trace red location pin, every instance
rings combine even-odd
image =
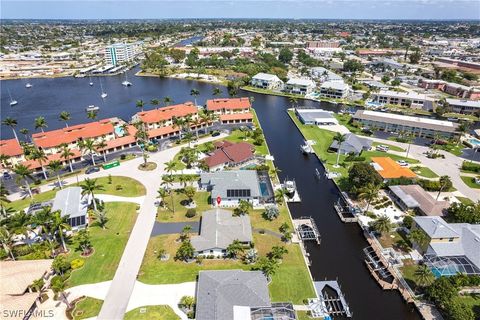
[[[221,201],[221,197],[219,196],[217,196],[216,201],[217,201],[217,205],[220,205]]]

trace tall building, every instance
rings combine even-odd
[[[131,61],[138,56],[141,52],[141,48],[143,43],[140,41],[130,43],[117,43],[110,45],[105,48],[105,60],[106,64],[115,65]]]

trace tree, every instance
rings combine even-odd
[[[69,164],[70,172],[73,172],[72,162],[71,161],[71,157],[75,155],[66,143],[62,143],[60,146],[61,149],[60,154],[61,158],[65,159],[68,163]]]
[[[365,187],[362,192],[358,194],[358,198],[362,200],[366,200],[367,201],[367,205],[366,212],[369,209],[371,202],[378,198],[379,187],[371,184],[370,184]]]
[[[425,288],[426,296],[430,299],[435,302],[435,304],[441,308],[443,308],[458,295],[458,291],[449,279],[449,277],[439,277],[429,286]]]
[[[246,264],[254,264],[258,259],[258,251],[254,248],[250,248],[252,249],[247,250],[246,254],[245,252],[244,260]]]
[[[357,72],[361,72],[364,70],[364,66],[363,65],[360,61],[352,60],[348,60],[344,62],[343,66],[343,70],[349,72],[355,73]]]
[[[62,189],[62,183],[60,179],[59,172],[62,168],[62,165],[60,161],[58,160],[52,160],[48,165],[49,170],[53,171],[54,173],[57,177],[57,181],[60,188]]]
[[[288,250],[283,246],[273,246],[271,250],[268,254],[269,258],[275,260],[282,260],[284,255],[288,253]]]
[[[213,96],[220,96],[222,94],[222,90],[220,88],[216,87],[213,89],[212,95],[213,93]]]
[[[279,58],[277,59],[286,64],[290,63],[293,57],[293,52],[287,48],[282,48],[279,53],[278,57]]]
[[[78,233],[77,237],[78,247],[82,252],[83,255],[87,255],[91,252],[92,246],[90,238],[89,231],[85,229],[81,229]]]
[[[62,281],[55,281],[51,286],[53,291],[56,293],[61,295],[68,307],[69,309],[70,307],[70,305],[67,298],[65,294],[65,291],[67,287],[65,281],[64,282],[62,278]]]
[[[454,203],[447,209],[447,217],[449,221],[457,223],[461,223],[480,224],[480,203],[468,205],[461,203]]]
[[[333,139],[338,143],[337,155],[336,162],[335,166],[338,167],[339,159],[342,146],[343,142],[347,141],[346,140],[346,135],[341,133],[337,132]]]
[[[293,108],[295,108],[297,106],[298,102],[298,98],[294,96],[293,96],[289,98],[289,100]]]
[[[150,100],[150,104],[154,106],[158,106],[160,103],[159,99],[154,98]]]
[[[193,199],[196,194],[196,189],[192,186],[187,186],[183,188],[183,192],[188,199],[189,204],[192,203]]]
[[[354,190],[360,190],[364,188],[368,185],[378,186],[382,184],[383,181],[381,176],[377,172],[370,164],[362,162],[358,162],[353,164],[349,171],[348,179],[350,184]]]
[[[16,119],[10,117],[6,117],[2,122],[2,124],[3,124],[10,127],[12,129],[14,136],[18,143],[19,140],[15,129],[18,123]]]
[[[192,90],[191,88],[190,95],[194,97],[195,106],[197,106],[197,100],[196,98],[200,93],[198,89],[193,88]]]
[[[64,252],[68,251],[67,250],[66,244],[64,238],[64,229],[68,230],[72,229],[68,222],[68,215],[66,216],[62,216],[60,210],[58,210],[52,213],[51,226],[52,230],[57,230],[58,234],[59,235]]]
[[[420,61],[421,57],[421,53],[419,48],[415,48],[413,52],[409,55],[409,59],[412,64],[416,64]]]
[[[244,251],[243,245],[241,243],[238,239],[235,239],[231,244],[227,246],[226,251],[228,257],[234,259],[238,258],[238,254]]]
[[[30,286],[32,288],[37,292],[38,292],[39,297],[41,297],[42,293],[46,292],[45,291],[45,282],[43,278],[38,279],[34,280]]]
[[[14,258],[13,252],[11,248],[13,243],[12,237],[9,231],[5,226],[1,226],[0,229],[0,242],[5,252],[10,255],[11,259],[15,261],[15,256]]]
[[[145,104],[143,100],[137,100],[136,102],[136,106],[138,109],[139,107],[142,113],[143,111],[143,107],[144,109]]]
[[[438,201],[439,195],[440,197],[441,192],[449,188],[452,184],[450,177],[446,175],[439,177],[440,188],[436,198]]]
[[[62,111],[59,116],[59,120],[65,122],[66,127],[68,127],[68,122],[71,118],[71,114],[70,113],[66,111]]]
[[[107,217],[106,211],[102,210],[100,211],[96,211],[95,214],[95,218],[98,225],[104,230],[107,223],[109,220],[108,215]]]
[[[165,198],[169,195],[169,191],[165,188],[164,187],[160,187],[157,191],[158,195],[156,197],[161,199],[160,205],[165,209],[166,207],[166,203]]]
[[[35,118],[34,122],[35,128],[36,129],[41,129],[42,133],[44,132],[44,128],[47,128],[48,126],[46,121],[44,117],[42,116]]]
[[[171,159],[173,160],[164,163],[165,167],[165,171],[170,174],[171,177],[173,172],[173,170],[174,172],[178,164],[175,160]]]
[[[174,258],[176,260],[182,260],[186,262],[187,261],[193,258],[195,254],[195,250],[192,245],[190,241],[191,240],[186,239],[188,240],[183,241],[179,248],[178,249]]]
[[[53,260],[52,264],[52,268],[55,272],[56,274],[63,275],[70,269],[70,264],[67,260],[64,255],[59,255]]]
[[[98,112],[94,110],[90,110],[92,111],[88,111],[87,114],[87,118],[92,119],[90,120],[95,120],[97,118]]]
[[[448,302],[444,309],[444,313],[446,314],[447,319],[452,320],[474,320],[479,318],[475,315],[474,309],[478,309],[478,307],[473,308],[469,305],[461,301],[461,299],[456,299]]]
[[[33,149],[32,149],[30,154],[29,157],[32,160],[37,161],[40,165],[45,179],[48,179],[47,173],[46,173],[44,165],[46,160],[48,160],[48,159],[43,149],[35,148]]]
[[[390,81],[390,77],[388,75],[384,75],[383,77],[382,75],[381,81],[386,84],[387,83]]]
[[[397,78],[395,78],[395,79],[391,81],[391,85],[395,87],[399,86],[401,84],[401,80]]]
[[[255,269],[260,270],[262,271],[266,278],[270,280],[271,278],[276,272],[279,266],[277,261],[272,259],[269,259],[265,257],[261,257],[258,261],[256,266]]]
[[[236,216],[245,215],[249,214],[249,210],[253,208],[252,204],[248,201],[241,199],[243,200],[239,200],[238,206],[234,209],[234,215]]]
[[[417,268],[414,273],[414,277],[416,281],[420,286],[425,287],[432,284],[434,282],[435,278],[432,272],[429,267],[425,264],[422,264],[417,266]]]
[[[85,182],[79,186],[82,188],[82,195],[86,195],[91,196],[93,202],[94,210],[97,211],[97,206],[94,192],[104,190],[103,186],[99,184],[97,184],[97,179],[91,179],[87,178],[83,181]]]
[[[184,128],[186,123],[184,119],[182,118],[177,117],[173,117],[172,120],[173,125],[171,126],[174,128],[178,128],[179,130],[179,135],[180,141],[182,138],[182,132]]]
[[[103,139],[96,143],[96,147],[103,155],[104,162],[107,162],[106,157],[106,147],[108,146],[105,140],[106,139]]]
[[[161,185],[165,187],[168,191],[170,195],[171,199],[172,207],[172,212],[175,213],[175,205],[174,201],[173,190],[171,190],[171,186],[173,185],[174,180],[173,176],[165,175],[163,176],[162,177],[162,181]]]
[[[0,186],[0,207],[3,219],[7,217],[7,211],[5,205],[6,203],[10,203],[11,202],[8,198],[9,192],[4,183],[1,183]]]
[[[408,237],[410,241],[417,244],[420,248],[425,249],[429,242],[429,238],[428,236],[423,230],[419,229],[415,229],[410,232],[409,237]]]
[[[86,138],[88,139],[80,140],[78,144],[78,145],[81,150],[85,153],[87,153],[90,155],[92,163],[94,166],[96,165],[94,156],[97,150],[97,146],[94,140],[90,138]]]
[[[17,176],[18,178],[23,179],[27,190],[31,198],[33,198],[33,197],[29,183],[27,179],[28,178],[32,179],[33,181],[33,170],[31,170],[29,166],[26,166],[22,164],[18,164],[14,167],[13,171]]]
[[[266,206],[265,210],[264,215],[266,218],[266,219],[270,220],[270,221],[275,219],[279,216],[280,212],[276,205],[272,205],[270,206]]]
[[[392,225],[389,218],[385,215],[382,215],[376,219],[372,224],[372,228],[382,236],[385,234],[390,232],[392,228]]]
[[[184,60],[186,56],[186,54],[184,50],[172,48],[169,53],[169,54],[176,63],[178,63]]]

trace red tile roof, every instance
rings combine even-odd
[[[172,133],[177,132],[179,132],[179,128],[171,126],[165,126],[167,127],[162,127],[155,129],[148,130],[148,134],[150,138],[154,138],[159,137],[163,135]]]
[[[226,109],[229,110],[250,109],[251,105],[249,98],[245,97],[241,98],[231,98],[213,99],[207,100],[207,110],[213,111]]]
[[[172,119],[174,117],[184,117],[188,115],[192,115],[198,113],[198,109],[194,105],[192,102],[187,102],[185,103],[156,109],[137,113],[138,117],[145,123],[155,123],[163,121]]]
[[[5,155],[12,157],[13,156],[17,156],[23,154],[23,150],[19,143],[16,139],[9,139],[7,140],[0,140],[0,154]]]
[[[229,142],[223,142],[225,143],[216,150],[209,156],[204,159],[207,166],[211,168],[223,164],[235,164],[243,162],[253,157],[254,148],[251,144],[244,142],[237,143],[233,144]],[[217,142],[216,146],[220,145]]]
[[[32,135],[33,140],[36,145],[43,148],[48,148],[57,146],[63,143],[70,143],[78,140],[81,138],[85,139],[88,138],[94,138],[109,134],[114,132],[114,127],[110,119],[105,119],[99,121],[67,127],[65,128],[38,133]]]
[[[52,160],[66,161],[61,155],[60,153],[56,153],[47,156],[47,161],[46,159],[43,163],[44,167],[48,165]],[[27,166],[31,169],[36,169],[41,167],[40,163],[36,160],[28,160],[21,163],[26,166]],[[71,151],[74,155],[70,157],[70,159],[74,159],[80,157],[82,155],[79,149],[72,149]]]
[[[252,120],[253,118],[253,114],[249,112],[245,113],[240,113],[228,114],[224,114],[219,116],[220,121],[237,120]]]

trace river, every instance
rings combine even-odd
[[[363,261],[363,249],[367,244],[358,225],[354,224],[343,224],[334,211],[333,205],[338,199],[338,192],[332,182],[326,179],[316,180],[314,173],[316,167],[322,172],[321,165],[314,156],[304,157],[298,148],[304,140],[286,112],[289,103],[287,98],[257,94],[242,91],[239,95],[255,97],[254,105],[266,137],[271,152],[275,158],[275,164],[282,170],[279,176],[282,180],[287,177],[295,179],[302,201],[298,204],[289,204],[293,217],[308,216],[314,217],[322,237],[321,245],[307,245],[312,263],[311,272],[315,280],[338,279],[346,296],[355,319],[419,319],[418,313],[404,303],[399,293],[395,291],[383,291],[370,275]],[[164,78],[136,77],[132,74],[137,70],[130,70],[129,79],[133,84],[132,88],[121,86],[123,76],[102,77],[102,82],[108,95],[103,101],[100,97],[99,78],[92,78],[96,85],[89,87],[89,78],[80,78],[32,79],[33,88],[25,88],[26,80],[13,80],[1,81],[1,113],[2,119],[9,116],[18,120],[17,129],[26,128],[35,133],[34,118],[40,116],[45,116],[50,130],[64,126],[58,119],[59,112],[66,110],[72,114],[71,124],[87,122],[85,107],[91,104],[100,105],[99,119],[116,116],[128,121],[136,111],[135,103],[139,98],[147,102],[146,110],[154,108],[147,103],[154,98],[171,97],[177,104],[191,99],[190,90],[195,87],[201,92],[196,101],[203,104],[206,99],[212,98],[213,85],[194,81]],[[2,139],[14,137],[10,128],[2,126],[1,133]],[[10,108],[8,90],[19,104]],[[305,100],[304,105],[313,106],[319,103]],[[335,106],[323,104],[322,108],[335,110]]]

